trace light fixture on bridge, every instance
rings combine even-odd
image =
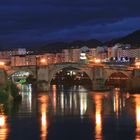
[[[39,61],[44,64],[46,61],[46,60],[47,59],[43,58]]]
[[[136,62],[135,64],[136,68],[140,68],[140,62]]]
[[[4,66],[6,64],[4,62],[0,61],[0,66]]]
[[[0,117],[0,126],[4,126],[5,124],[5,117],[6,116],[2,115]]]
[[[95,58],[94,61],[96,64],[101,63],[101,59],[97,58]]]

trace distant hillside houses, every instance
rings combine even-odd
[[[59,52],[51,53],[47,52],[47,51],[42,53],[38,52],[34,53],[36,52],[34,50],[30,51],[28,51],[24,48],[15,49],[11,50],[6,50],[0,51],[0,62],[2,62],[7,66],[21,66],[36,65],[40,66],[52,64],[70,62],[80,62],[84,60],[86,60],[87,63],[93,62],[94,59],[99,59],[103,62],[113,61],[116,62],[126,62],[131,60],[129,59],[135,59],[139,60],[140,58],[140,48],[135,48],[133,47],[129,44],[123,44],[117,43],[111,47],[105,46],[99,46],[92,48],[87,47],[89,46],[84,46],[80,48],[77,48],[73,47],[69,49],[63,49]]]

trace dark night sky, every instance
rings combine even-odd
[[[0,0],[0,46],[13,46],[17,47],[28,46],[36,46],[48,43],[54,41],[67,41],[81,39],[90,39],[94,38],[103,41],[125,35],[140,28],[140,0]]]

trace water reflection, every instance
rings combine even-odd
[[[40,107],[39,107],[41,115],[40,113],[40,118],[41,124],[40,122],[41,128],[41,140],[46,140],[48,132],[48,116],[47,116],[49,101],[49,97],[45,95],[42,95],[39,99]]]
[[[114,91],[113,104],[114,102],[114,111],[116,114],[117,119],[118,118],[120,106],[119,105],[120,103],[119,92],[116,88]]]
[[[25,114],[30,113],[32,113],[32,108],[33,110],[32,105],[32,88],[31,84],[23,84],[25,85],[21,85],[20,89],[20,93],[22,96],[22,102],[21,105],[22,103],[20,110],[19,108],[19,113],[27,113]]]
[[[53,84],[51,92],[42,93],[32,94],[31,89],[23,87],[22,89],[27,89],[22,91],[21,90],[22,98],[22,102],[17,113],[18,119],[17,117],[9,121],[10,116],[5,115],[4,110],[0,111],[0,139],[4,140],[13,138],[15,140],[22,136],[26,139],[34,138],[32,139],[50,140],[59,139],[64,140],[68,139],[77,140],[88,140],[103,139],[110,140],[114,139],[119,140],[140,140],[140,94],[130,94],[123,92],[119,89],[114,89],[113,91],[105,92],[90,92],[84,88],[80,86],[75,86],[72,88],[68,88],[62,87],[61,90]],[[24,128],[28,129],[24,134]]]
[[[113,110],[117,118],[119,118],[119,114],[120,116],[122,112],[126,105],[126,100],[130,97],[129,94],[130,93],[125,93],[121,92],[121,90],[119,88],[115,88],[113,91]]]
[[[9,132],[9,127],[7,123],[7,118],[5,114],[4,116],[3,107],[1,104],[0,108],[1,112],[0,117],[0,140],[6,140],[8,136]]]
[[[87,97],[88,91],[84,90],[80,90],[83,89],[85,88],[77,87],[75,92],[75,85],[73,88],[69,89],[69,93],[68,91],[60,90],[59,92],[57,91],[56,90],[55,84],[52,88],[52,96],[53,110],[56,115],[80,115],[81,117],[85,115],[86,115],[86,113],[88,105],[87,106],[88,101]]]
[[[52,91],[53,99],[53,103],[54,113],[56,113],[56,96],[57,94],[56,85],[52,85],[52,89],[53,93]]]
[[[102,139],[102,100],[104,96],[104,94],[100,93],[102,94],[98,93],[93,96],[93,100],[95,104],[95,134],[94,132],[95,136],[95,139]]]
[[[102,139],[102,124],[101,111],[101,98],[97,96],[95,99],[95,108],[96,120],[95,119],[96,123],[95,131],[96,131],[95,133],[96,137],[95,135],[96,139]]]
[[[140,140],[140,95],[136,95],[134,96],[135,98],[135,107],[136,109],[135,108],[136,114],[136,140]]]
[[[82,116],[86,113],[87,107],[87,94],[80,94],[80,115]]]

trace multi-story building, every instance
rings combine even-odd
[[[38,62],[39,60],[39,65],[47,65],[57,63],[56,56],[56,54],[52,53],[47,53],[39,55]]]
[[[80,61],[80,57],[81,51],[80,49],[74,49],[70,50],[72,51],[72,62],[79,62]]]
[[[56,53],[55,59],[55,63],[61,63],[65,62],[64,59],[63,53]]]
[[[90,48],[89,51],[90,49],[89,54],[89,55],[96,58],[97,56],[97,52],[96,48]]]
[[[11,59],[11,66],[27,66],[36,65],[36,55],[14,55],[16,56],[12,56]]]
[[[4,50],[6,51],[0,51],[0,62],[1,62],[7,65],[10,65],[11,59],[11,51]]]
[[[125,50],[127,51],[127,57],[140,59],[140,48],[136,48],[134,49],[129,49]]]
[[[64,61],[65,62],[78,62],[80,60],[80,56],[81,50],[79,49],[65,49],[63,50],[62,50]]]

